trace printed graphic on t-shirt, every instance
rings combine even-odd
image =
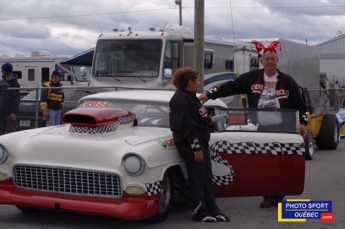
[[[278,108],[280,107],[277,100],[275,91],[276,89],[276,82],[267,82],[266,80],[264,88],[261,95],[260,100],[259,98],[258,108],[279,107]]]

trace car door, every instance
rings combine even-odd
[[[210,146],[211,160],[212,164],[214,189],[216,197],[241,196],[267,196],[290,195],[299,195],[303,193],[304,187],[305,170],[304,143],[303,138],[297,134],[296,115],[296,111],[291,111],[289,117],[295,119],[294,121],[289,120],[286,115],[282,116],[286,124],[288,131],[281,130],[277,131],[260,131],[258,127],[257,121],[251,120],[246,116],[247,121],[245,125],[229,125],[227,120],[227,128],[222,129],[220,126],[225,124],[218,125],[218,131],[211,134]],[[229,117],[224,118],[229,120]],[[218,122],[223,122],[224,120]]]

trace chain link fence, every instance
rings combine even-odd
[[[1,123],[0,129],[4,127],[6,133],[42,127],[46,126],[40,106],[40,96],[42,87],[36,88],[27,88],[23,89],[13,88],[0,88],[0,105],[6,103],[5,109],[0,109],[0,125]],[[345,89],[319,89],[315,90],[309,90],[310,98],[313,108],[322,107],[325,111],[336,112],[341,108],[345,108]],[[63,114],[70,110],[76,108],[78,102],[82,97],[99,92],[125,90],[133,90],[133,88],[107,87],[63,87],[65,95],[64,106],[62,113]],[[4,101],[6,93],[13,90],[20,91],[21,98],[18,105],[13,101]],[[9,110],[13,110],[12,107],[18,107],[18,111],[15,118],[11,117]]]

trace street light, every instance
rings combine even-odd
[[[175,0],[175,4],[179,5],[179,25],[182,26],[182,0]]]

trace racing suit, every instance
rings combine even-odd
[[[173,137],[178,151],[185,160],[188,176],[188,189],[190,204],[193,210],[192,214],[200,216],[213,215],[219,214],[220,212],[215,202],[212,184],[213,173],[212,172],[210,155],[208,143],[210,139],[211,121],[206,109],[201,104],[195,93],[190,92],[186,90],[177,90],[169,103],[170,109],[170,128],[173,133]],[[195,159],[194,152],[198,151],[202,150],[204,157],[203,162],[196,162]]]
[[[264,88],[264,72],[263,68],[258,70],[254,70],[243,74],[234,81],[229,81],[219,86],[212,89],[206,93],[209,99],[216,99],[216,98],[229,96],[237,94],[247,94],[249,107],[258,107],[258,103],[262,92]],[[277,82],[276,87],[276,96],[279,102],[281,108],[290,108],[298,110],[300,118],[300,123],[307,125],[308,121],[306,114],[307,108],[301,96],[298,85],[292,77],[278,70]]]

